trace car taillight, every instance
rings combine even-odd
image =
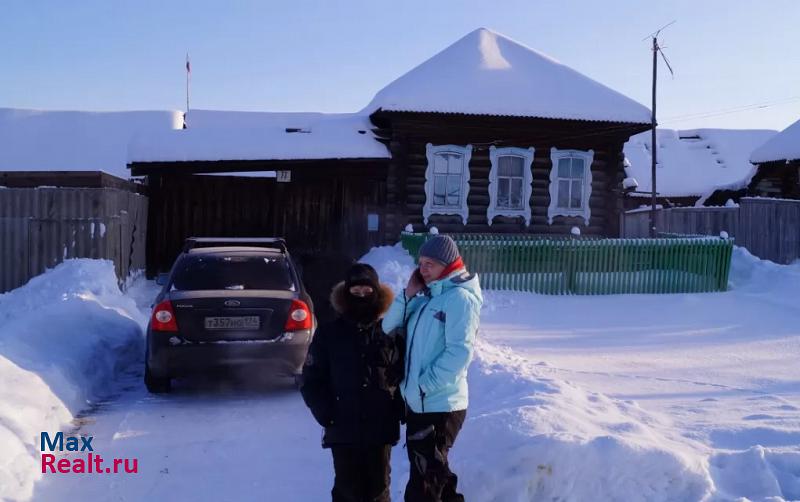
[[[174,311],[169,300],[164,300],[154,308],[151,321],[151,326],[154,331],[178,332],[177,322],[175,316]]]
[[[312,325],[312,318],[311,313],[307,305],[303,301],[297,300],[293,300],[290,308],[289,315],[285,324],[284,331],[293,331],[311,329]]]

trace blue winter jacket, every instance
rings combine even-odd
[[[383,328],[386,333],[402,325],[404,309],[407,321],[405,374],[400,386],[402,395],[410,408],[416,413],[457,411],[467,409],[468,402],[467,370],[473,356],[474,344],[479,324],[480,310],[483,300],[478,278],[475,274],[469,275],[462,269],[452,273],[444,278],[430,283],[424,293],[420,293],[410,299],[406,299],[404,293],[397,296],[383,319]]]

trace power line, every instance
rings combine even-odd
[[[730,114],[759,109],[769,108],[773,106],[787,104],[800,100],[800,96],[794,96],[777,100],[740,106],[712,111],[698,112],[690,114],[678,115],[664,118],[661,123],[672,122],[677,122],[699,118],[705,118]]]

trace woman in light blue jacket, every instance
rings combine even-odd
[[[428,240],[420,249],[419,268],[411,277],[403,295],[398,295],[383,319],[384,332],[406,325],[406,352],[404,378],[399,387],[407,405],[407,426],[406,431],[407,449],[411,466],[405,497],[406,502],[463,501],[463,496],[456,492],[457,477],[449,468],[447,456],[464,421],[468,404],[467,370],[472,358],[483,298],[476,274],[468,274],[454,241],[448,236],[438,235]]]

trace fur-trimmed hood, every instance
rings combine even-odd
[[[337,314],[342,315],[347,311],[347,304],[349,300],[349,292],[346,290],[344,281],[341,281],[333,287],[330,297],[330,302]],[[378,297],[378,318],[382,318],[390,306],[394,299],[394,294],[388,285],[381,283],[377,291]]]

